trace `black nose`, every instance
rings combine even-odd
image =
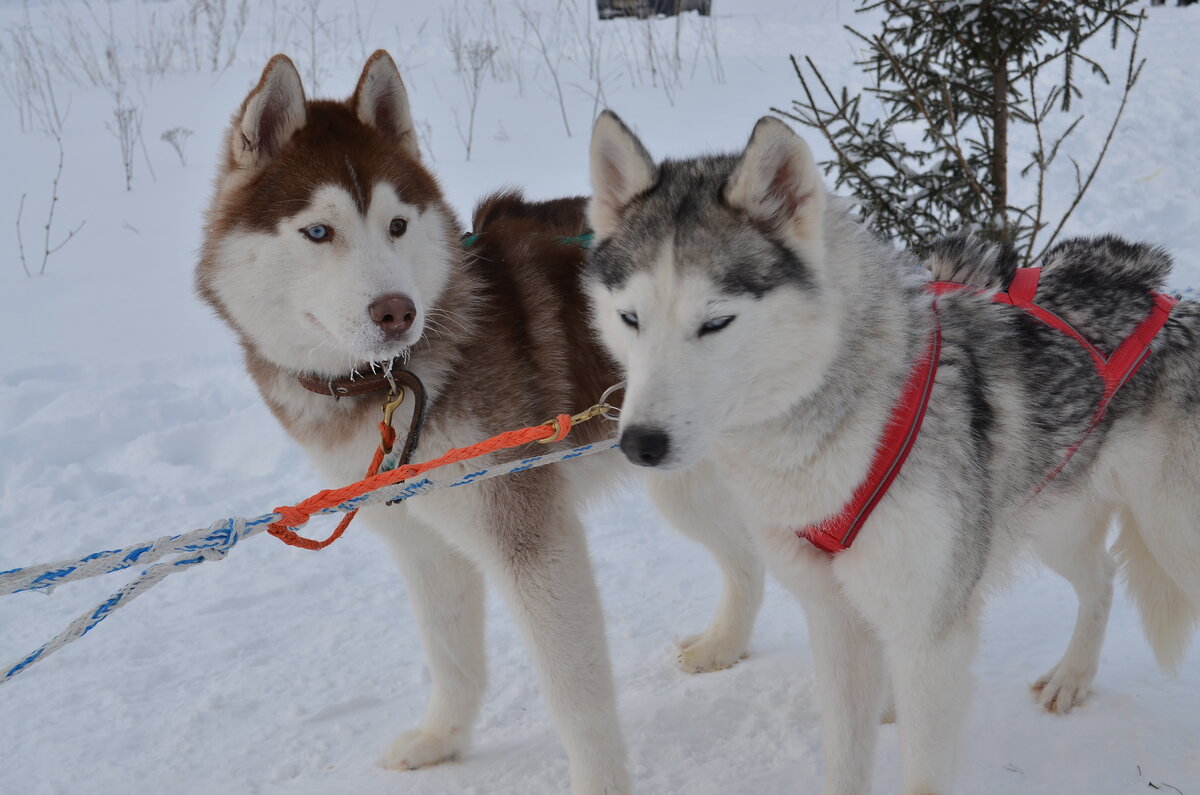
[[[402,336],[412,325],[415,320],[416,312],[415,304],[409,296],[402,294],[388,294],[379,298],[368,307],[369,314],[375,324],[384,332],[385,336],[391,339],[396,339]]]
[[[632,463],[642,466],[657,466],[665,459],[670,447],[670,439],[667,433],[659,429],[637,426],[626,429],[621,435],[620,448]]]

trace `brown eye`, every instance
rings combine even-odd
[[[389,230],[391,237],[396,238],[401,237],[407,231],[407,220],[401,217],[397,217],[392,220],[390,224]]]

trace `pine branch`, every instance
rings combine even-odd
[[[879,191],[859,160],[848,155],[828,127],[828,121],[841,117],[850,127],[852,135],[862,140],[864,136],[856,123],[846,115],[846,104],[840,105],[819,70],[809,57],[804,58],[828,96],[838,110],[834,113],[826,112],[827,120],[822,122],[812,91],[795,56],[789,56],[809,104],[808,109],[814,114],[812,122],[777,108],[771,107],[772,112],[819,129],[826,138],[843,168],[848,167],[855,176],[859,185],[871,194],[871,204],[879,210],[891,216],[895,225],[900,228],[909,227],[909,221],[905,216],[892,208],[891,198]],[[915,235],[915,229],[909,229]]]
[[[907,75],[901,68],[897,59],[880,37],[875,37],[873,41],[878,50],[886,56],[896,70],[910,97],[928,126],[928,130],[947,148],[954,152],[963,170],[963,175],[968,181],[974,191],[982,206],[986,207],[988,203],[982,188],[974,177],[972,170],[968,166],[961,150],[956,141],[952,142],[947,140],[937,127],[920,96],[911,83]]]

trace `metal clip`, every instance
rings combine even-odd
[[[396,410],[403,402],[405,398],[405,392],[403,387],[396,386],[393,381],[393,389],[389,392],[389,396],[382,408],[384,416],[384,421],[390,428],[393,424],[393,416]],[[391,381],[390,372],[389,374],[389,381]]]
[[[599,415],[608,421],[619,422],[621,409],[611,405],[608,402],[609,397],[617,391],[621,391],[625,389],[625,382],[621,381],[605,390],[598,401]]]

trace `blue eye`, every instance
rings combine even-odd
[[[729,326],[736,317],[732,315],[724,316],[705,322],[700,328],[697,336],[702,336],[719,331]]]
[[[636,313],[622,311],[618,311],[618,314],[621,320],[628,326],[634,329],[638,329],[639,327],[638,317]]]
[[[325,242],[331,239],[333,235],[333,228],[320,224],[314,224],[314,225],[304,228],[301,231],[311,242]]]

